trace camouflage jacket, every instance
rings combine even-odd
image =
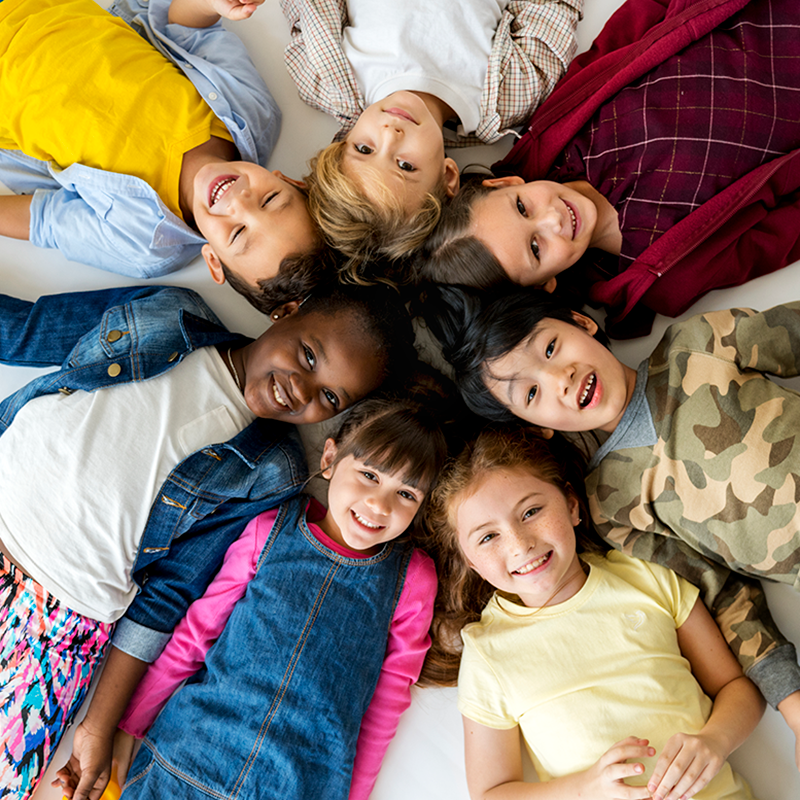
[[[617,429],[592,459],[587,485],[593,519],[604,539],[625,553],[666,565],[696,583],[745,669],[773,705],[800,686],[800,675],[793,647],[784,640],[771,621],[760,586],[736,573],[786,582],[798,589],[800,557],[800,448],[800,395],[768,379],[764,373],[786,377],[798,375],[800,352],[800,302],[759,313],[746,308],[707,313],[670,327],[649,359],[640,367],[635,394]]]

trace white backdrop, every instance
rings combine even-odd
[[[377,800],[431,799],[464,800],[468,797],[463,773],[461,725],[453,690],[414,690],[412,706],[402,719],[397,736],[390,747],[373,796]],[[289,35],[276,0],[268,0],[251,21],[231,25],[246,42],[252,56],[284,112],[283,132],[269,166],[299,179],[305,172],[308,159],[330,140],[337,127],[332,119],[302,104],[283,66],[282,52]],[[94,289],[122,285],[131,281],[66,260],[57,252],[40,250],[27,243],[0,238],[0,292],[30,299],[53,292]],[[778,713],[769,709],[754,734],[732,758],[735,767],[747,777],[760,800],[796,800],[800,795],[800,778],[794,765],[794,739]],[[268,322],[227,287],[213,285],[201,259],[163,281],[199,290],[227,326],[255,337]],[[693,312],[742,304],[759,308],[800,296],[800,262],[787,269],[734,290],[713,293],[695,305]],[[786,586],[768,585],[767,591],[775,618],[788,637],[800,642],[800,598]],[[587,0],[586,16],[579,28],[580,50],[586,49],[613,10],[620,4],[618,0]],[[614,350],[625,362],[635,367],[652,349],[668,321],[660,318],[651,337],[617,345]],[[474,148],[452,154],[463,165],[478,162],[488,165],[507,152],[509,141],[489,148]],[[0,396],[5,396],[31,379],[38,371],[0,366]],[[68,757],[72,736],[68,733],[40,789],[34,795],[35,800],[59,800],[60,792],[48,786],[57,766]],[[306,437],[313,443],[320,435],[307,430]]]

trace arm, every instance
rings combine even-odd
[[[270,511],[258,516],[250,522],[243,533],[228,549],[222,566],[202,597],[192,603],[185,616],[177,626],[168,644],[157,660],[150,666],[129,702],[119,727],[141,739],[164,705],[181,682],[195,673],[203,665],[207,651],[222,632],[235,605],[243,596],[249,583],[256,571],[258,558],[276,518],[276,511]]]
[[[789,695],[800,690],[800,675],[795,648],[780,632],[771,617],[764,593],[758,581],[741,575],[705,557],[677,538],[647,532],[635,531],[626,527],[614,528],[609,524],[602,527],[603,538],[615,548],[629,555],[667,567],[700,588],[702,600],[713,616],[731,650],[739,661],[745,674],[756,684],[770,705],[776,706]]]
[[[575,35],[577,24],[583,13],[583,0],[511,0],[500,21],[494,40],[489,65],[481,99],[482,121],[476,133],[481,139],[490,143],[497,140],[511,127],[527,122],[533,112],[552,91],[565,72],[575,53],[577,46]]]
[[[390,628],[386,654],[374,695],[362,721],[357,747],[349,796],[350,800],[367,799],[371,792],[387,748],[396,731],[400,716],[410,703],[410,687],[419,677],[430,640],[428,633],[432,619],[437,582],[433,561],[420,551],[414,551],[406,579]]]
[[[208,27],[217,23],[221,17],[233,20],[242,20],[250,17],[264,0],[252,0],[248,2],[241,2],[237,0],[172,0],[169,10],[169,22],[189,27],[201,28]]]
[[[623,783],[624,779],[643,773],[642,763],[624,763],[629,759],[639,759],[654,755],[646,740],[630,737],[617,743],[588,770],[541,783],[524,783],[520,744],[520,730],[518,726],[508,729],[493,729],[463,717],[467,779],[471,800],[573,800],[584,797],[593,799],[612,798],[619,800],[649,800],[650,792],[645,786],[634,787]]]
[[[653,794],[654,800],[675,800],[692,796],[706,786],[718,772],[731,752],[741,745],[755,728],[763,713],[765,704],[757,689],[743,674],[741,668],[727,646],[718,628],[699,599],[686,621],[677,631],[678,641],[682,653],[690,663],[695,676],[705,692],[715,700],[712,711],[706,723],[697,735],[678,733],[668,740],[659,758],[647,787]]]
[[[30,222],[30,215],[31,195],[0,195],[0,235],[23,240],[29,240]]]

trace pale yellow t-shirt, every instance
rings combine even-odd
[[[611,551],[606,557],[586,556],[591,569],[583,588],[565,603],[540,609],[528,608],[496,592],[479,621],[463,629],[464,650],[459,677],[459,708],[466,717],[492,728],[509,729],[518,724],[541,781],[587,769],[616,742],[631,735],[649,739],[657,755],[644,761],[645,773],[627,783],[645,785],[664,743],[676,732],[699,732],[711,712],[712,704],[691,673],[690,667],[679,651],[676,631],[687,619],[699,594],[696,588],[667,569]],[[713,781],[695,797],[704,800],[750,800],[752,796],[746,782],[726,764]]]
[[[232,140],[231,136],[181,71],[125,23],[98,6],[94,0],[2,0],[0,10],[0,148],[20,150],[35,158],[51,162],[63,169],[74,163],[141,178],[155,190],[172,212],[180,216],[178,185],[183,154],[214,136]]]

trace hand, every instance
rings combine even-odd
[[[245,0],[211,0],[211,4],[215,12],[224,18],[235,21],[248,19],[265,0],[251,0],[248,2]]]
[[[647,787],[653,794],[653,800],[676,800],[689,798],[705,787],[721,768],[727,755],[718,742],[708,736],[679,733],[670,738],[662,751]]]
[[[586,792],[587,797],[610,800],[650,800],[650,790],[644,786],[631,786],[625,783],[623,779],[643,774],[644,768],[641,763],[625,763],[630,759],[637,759],[655,756],[655,750],[648,746],[648,740],[631,736],[615,744],[589,769],[583,774],[587,777]]]
[[[795,754],[796,766],[800,771],[800,691],[796,691],[789,695],[776,706],[784,718],[786,722],[795,735]]]
[[[117,772],[117,781],[122,788],[127,780],[127,775],[131,765],[136,738],[122,729],[118,729],[114,737],[113,750],[113,760],[116,764]]]
[[[74,800],[99,800],[108,783],[111,774],[112,742],[111,737],[95,733],[86,724],[85,719],[75,730],[72,755],[66,765],[57,772],[57,779],[52,782],[52,786],[61,788],[65,796]]]

